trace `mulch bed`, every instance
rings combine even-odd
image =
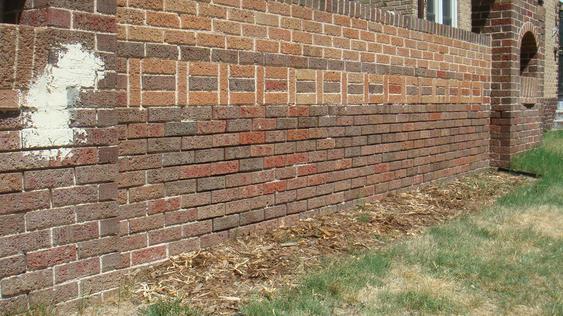
[[[207,314],[220,315],[233,315],[241,305],[256,296],[271,297],[280,289],[295,286],[303,274],[319,266],[322,258],[346,254],[363,249],[377,249],[398,238],[418,234],[428,227],[462,215],[480,210],[491,204],[498,198],[531,179],[505,173],[486,172],[465,177],[446,183],[436,183],[413,191],[391,194],[379,202],[363,205],[345,212],[330,214],[302,220],[297,225],[240,237],[210,249],[187,253],[170,258],[167,262],[133,276],[133,302],[140,304],[148,304],[162,299],[179,298],[186,304]]]

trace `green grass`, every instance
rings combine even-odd
[[[362,213],[358,215],[356,219],[358,222],[367,223],[369,223],[371,220],[372,219],[370,214],[368,213]]]
[[[196,316],[200,315],[200,313],[182,304],[180,300],[162,300],[160,301],[140,310],[139,314],[143,316]]]
[[[365,254],[327,262],[324,268],[305,277],[298,287],[284,290],[272,299],[255,300],[242,308],[243,315],[309,315],[354,314],[358,315],[451,314],[484,314],[563,315],[563,240],[561,232],[563,225],[563,132],[553,132],[546,135],[542,147],[516,157],[513,164],[513,169],[536,173],[543,176],[534,184],[518,189],[497,201],[494,206],[476,215],[466,216],[443,225],[429,229],[420,237],[400,242],[379,251],[369,251]]]

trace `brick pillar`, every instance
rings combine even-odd
[[[21,16],[19,28],[27,30],[18,37],[19,46],[15,51],[18,66],[14,77],[22,82],[19,67],[26,66],[30,68],[29,77],[19,86],[21,111],[0,115],[0,130],[8,130],[13,139],[11,147],[1,146],[0,153],[2,164],[0,171],[0,221],[3,226],[0,230],[0,311],[10,313],[24,310],[35,305],[54,305],[64,301],[67,307],[80,303],[84,297],[101,297],[113,293],[107,290],[119,286],[119,273],[114,270],[119,265],[117,203],[117,158],[118,154],[115,106],[120,98],[116,89],[116,41],[115,0],[84,0],[68,1],[56,0],[28,1]]]
[[[533,0],[503,0],[494,2],[483,0],[473,0],[472,5],[473,32],[490,34],[492,38],[491,105],[491,161],[494,166],[503,167],[508,167],[512,158],[517,154],[533,147],[541,141],[541,123],[539,97],[533,100],[528,97],[525,101],[522,93],[520,69],[520,42],[526,25],[533,25],[539,50],[538,52],[536,70],[537,74],[538,92],[543,91],[543,76],[539,76],[543,71],[543,8]]]

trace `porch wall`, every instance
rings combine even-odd
[[[30,47],[37,63],[16,62],[28,72],[1,77],[4,91],[16,91],[21,109],[0,114],[2,169],[0,175],[0,221],[5,224],[0,231],[0,311],[11,312],[37,304],[61,304],[61,308],[74,308],[85,296],[93,300],[111,299],[120,283],[120,276],[134,268],[157,263],[175,254],[217,244],[237,234],[291,224],[303,217],[350,208],[363,200],[377,199],[389,192],[488,167],[491,52],[489,37],[339,1],[297,5],[268,1],[245,0],[189,1],[117,1],[117,6],[98,0],[96,8],[91,1],[60,2],[30,17],[33,27],[1,25],[1,31],[12,34],[0,48],[25,62]],[[34,107],[33,91],[46,69],[64,68],[70,51],[92,61],[95,83],[69,84],[67,99],[71,113],[66,130],[71,130],[72,142],[50,146],[46,144],[30,145],[27,132]],[[49,35],[29,46],[22,41],[22,32]],[[2,55],[0,70],[13,63]],[[53,131],[39,124],[38,130],[49,135]]]

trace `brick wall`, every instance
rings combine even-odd
[[[260,0],[218,0],[209,2],[145,0],[93,1],[52,1],[43,6],[27,5],[20,21],[28,26],[2,25],[0,81],[3,95],[16,95],[19,111],[0,112],[1,147],[0,198],[2,227],[0,237],[0,311],[18,311],[39,303],[64,303],[63,308],[74,308],[85,296],[95,301],[113,296],[123,274],[131,269],[159,262],[172,255],[212,245],[237,234],[292,223],[302,217],[345,209],[364,199],[373,199],[395,190],[488,167],[491,76],[490,37],[389,13],[364,5],[333,1],[300,5]],[[43,109],[42,96],[43,79],[67,87],[62,112],[68,111],[68,125],[53,127],[36,116]],[[85,76],[73,62],[76,52],[96,76],[92,82],[68,83],[66,75]],[[29,142],[35,132],[72,137],[46,144],[40,139]],[[18,62],[33,56],[34,63]]]
[[[116,119],[113,109],[115,102],[115,7],[110,1],[97,1],[97,6],[91,1],[56,2],[40,7],[33,7],[29,0],[20,22],[32,26],[0,24],[0,95],[9,97],[7,103],[0,97],[3,107],[12,110],[0,112],[0,234],[0,314],[24,311],[29,306],[71,301],[77,304],[81,298],[116,286],[112,279],[102,286],[99,280],[102,273],[106,281],[115,267],[113,257],[118,251],[117,190],[116,186],[118,145]],[[97,82],[95,86],[77,86],[71,71],[63,63],[73,62],[69,52],[79,46],[64,46],[77,43],[86,52],[105,64],[104,79]],[[50,123],[68,115],[67,125],[52,127]],[[19,110],[14,109],[12,98],[17,98]],[[55,90],[62,89],[63,102]],[[47,84],[52,84],[53,91],[49,91]],[[54,110],[44,111],[45,107]]]
[[[121,250],[123,267],[132,267],[159,261],[179,253],[213,245],[241,232],[291,223],[301,217],[351,206],[360,198],[373,198],[390,191],[488,166],[488,130],[490,51],[486,37],[376,10],[354,4],[340,10],[358,18],[278,2],[241,1],[191,2],[170,2],[138,1],[118,4],[118,55],[119,87],[127,93],[127,102],[119,108],[120,166],[119,187]]]

